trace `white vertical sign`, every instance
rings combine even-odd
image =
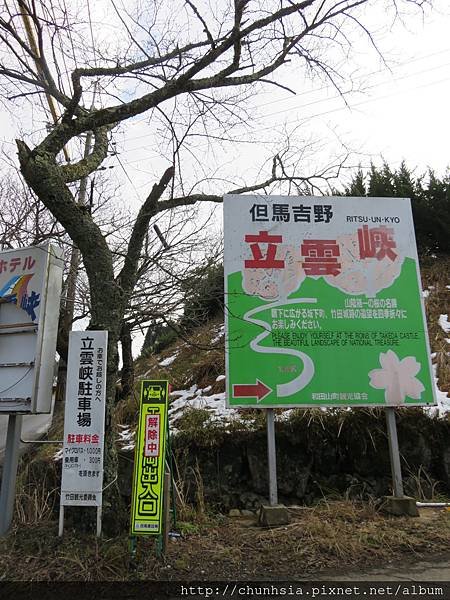
[[[102,502],[105,405],[107,349],[108,331],[70,332],[64,428],[64,444],[62,462],[61,506],[94,506],[101,507]]]

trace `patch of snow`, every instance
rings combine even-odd
[[[132,443],[131,443],[127,445],[122,447],[121,450],[134,450],[135,446],[134,442]]]
[[[201,390],[203,392],[201,393],[209,392],[212,388],[212,386],[210,385],[206,387]]]
[[[211,340],[211,344],[214,344],[220,341],[221,338],[223,337],[225,328],[224,325],[221,325],[217,331],[217,335],[212,339]]]
[[[174,362],[177,357],[179,353],[177,351],[175,354],[169,357],[158,363],[160,367],[165,367],[170,365]]]
[[[436,394],[437,405],[433,407],[429,407],[424,409],[430,417],[441,417],[445,415],[450,412],[450,399],[445,392],[441,391],[438,386],[437,369],[437,364],[432,364],[434,381],[435,389],[435,396]]]
[[[285,409],[281,414],[277,414],[275,418],[276,418],[276,420],[281,422],[284,421],[288,421],[290,418],[295,409]]]
[[[448,315],[446,314],[441,314],[439,318],[439,324],[445,333],[450,333],[450,324],[448,321]]]
[[[63,448],[60,448],[55,454],[53,458],[54,461],[57,462],[61,460],[62,460],[63,454]]]
[[[197,385],[195,384],[188,389],[190,390],[177,390],[173,391],[170,393],[170,397],[182,396],[186,398],[195,394],[198,389]]]
[[[428,297],[430,293],[430,291],[428,290],[422,290],[422,294],[423,298],[428,298]]]
[[[118,425],[123,431],[118,432],[118,441],[120,445],[121,450],[133,450],[135,446],[135,440],[134,442],[135,435],[135,431],[133,431],[126,425]]]
[[[225,375],[219,375],[218,377],[217,375],[216,382],[218,382],[224,380],[226,378]]]
[[[123,442],[131,440],[134,436],[135,432],[130,430],[127,426],[119,426],[125,429],[122,431],[118,433],[119,437],[119,441]]]
[[[202,392],[208,391],[212,388],[209,386],[203,390],[198,390],[197,386],[193,386],[188,390],[179,390],[172,392],[171,397],[177,396],[177,399],[173,400],[168,411],[170,425],[172,433],[176,433],[175,423],[187,410],[194,409],[200,409],[207,410],[209,414],[209,422],[219,422],[226,423],[239,418],[239,410],[227,408],[226,403],[225,392],[209,395],[203,395]]]

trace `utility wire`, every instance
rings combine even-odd
[[[369,99],[344,107],[339,107],[311,115],[305,116],[303,120],[306,121],[337,112],[345,110],[352,110],[361,106],[399,95],[427,87],[439,84],[450,80],[450,78],[444,78],[439,80],[412,87],[404,90]],[[259,133],[264,131],[273,130],[274,126],[271,125],[266,127],[257,129],[254,133]],[[124,165],[132,165],[143,161],[144,159],[135,159],[137,160],[123,162]],[[244,144],[249,143],[254,143],[253,140],[233,140],[232,143],[240,143]],[[160,158],[160,155],[154,154],[145,157],[145,161],[151,158]],[[297,119],[285,122],[285,124],[292,124],[299,123]],[[272,143],[272,140],[262,140],[261,143]],[[148,146],[143,146],[133,150],[145,149]],[[198,148],[206,147],[208,145],[204,144]],[[145,173],[149,173],[148,172],[140,170]],[[285,111],[280,111],[280,114]]]
[[[31,16],[31,12],[26,1],[24,0],[17,0],[18,7],[21,15],[30,47],[36,58],[34,61],[37,70],[43,81],[45,81],[45,76],[37,58],[40,57],[39,47],[36,41],[34,24],[32,23]],[[57,111],[55,102],[52,96],[46,92],[45,94],[49,108],[54,124],[58,123],[59,117]],[[70,158],[66,146],[64,146],[63,151],[66,161],[70,163]]]
[[[368,86],[366,89],[370,89],[378,85],[382,85],[397,81],[420,74],[438,69],[448,65],[449,63],[444,64],[400,77],[389,80]],[[450,52],[450,48],[446,49],[399,63],[391,69],[394,70],[413,63],[445,53]],[[321,91],[330,89],[332,86],[329,84],[324,86],[296,94],[295,98],[301,98]],[[255,105],[253,108],[258,109],[269,105],[294,100],[293,95],[285,98],[273,100],[265,103]],[[360,80],[381,73],[386,73],[384,68],[358,76],[355,80]],[[298,107],[308,106],[315,103],[319,103],[342,97],[339,95],[335,95],[330,98],[320,99]],[[148,137],[145,135],[140,135],[126,139],[131,141]],[[146,118],[132,121],[132,125],[141,123],[147,120]],[[278,112],[286,112],[293,109],[289,108]],[[353,91],[349,90],[350,94]]]
[[[270,117],[316,105],[338,99],[342,96],[338,95],[335,95],[331,97],[319,99],[308,103],[294,106],[288,108],[254,117],[254,121],[258,122]],[[412,73],[396,78],[375,83],[366,87],[365,90],[372,90],[384,85],[388,85],[417,76],[435,71],[450,65],[450,61],[449,63],[440,64],[430,69],[426,69]],[[133,148],[130,148],[122,151],[121,154],[127,153],[139,150],[139,149],[148,148],[148,145],[144,145]],[[139,136],[131,138],[127,138],[127,142],[148,137],[148,134]],[[356,104],[338,108],[344,110],[358,105],[360,104]],[[217,129],[209,133],[220,132]],[[258,132],[268,128],[255,130]],[[315,114],[311,117],[306,118],[314,118]]]

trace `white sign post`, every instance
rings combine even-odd
[[[103,331],[70,332],[64,428],[64,444],[62,462],[61,500],[60,507],[59,536],[63,534],[64,506],[97,506],[97,537],[101,532],[101,516],[102,498],[106,379],[107,346],[108,332]]]

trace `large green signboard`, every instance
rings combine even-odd
[[[165,460],[165,450],[168,392],[168,382],[157,380],[143,380],[141,390],[141,402],[138,428],[136,436],[135,457],[131,514],[131,535],[153,534],[158,535],[162,533],[162,507]]]
[[[224,199],[227,398],[230,406],[286,407],[301,406],[392,406],[429,405],[435,402],[411,208],[408,199],[379,198],[242,196],[228,195]]]

